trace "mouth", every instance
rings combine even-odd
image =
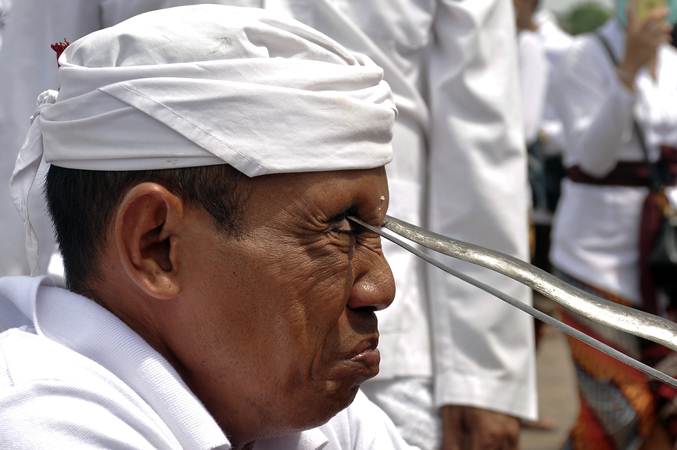
[[[349,355],[348,359],[352,362],[363,364],[367,366],[378,366],[380,362],[380,354],[377,348],[378,344],[378,336],[371,338],[363,341],[353,348]]]
[[[379,371],[380,361],[380,353],[377,348],[378,344],[378,334],[358,343],[351,351],[344,356],[342,366],[345,371],[344,375],[357,380],[357,384],[361,384],[364,381],[377,375]]]
[[[362,334],[360,341],[353,345],[350,350],[338,353],[334,353],[329,360],[325,360],[329,371],[321,378],[328,381],[330,380],[338,386],[350,389],[357,387],[369,379],[378,376],[381,356],[378,349],[379,335],[378,331],[373,330],[367,334]]]

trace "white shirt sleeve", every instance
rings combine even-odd
[[[562,119],[566,128],[568,145],[566,163],[570,165],[578,165],[589,174],[597,176],[604,176],[616,166],[623,143],[632,137],[632,121],[635,96],[621,83],[609,58],[597,38],[589,36],[577,41],[570,52],[560,66],[559,76],[556,80],[557,90]]]
[[[524,31],[519,34],[518,39],[520,83],[522,98],[522,107],[526,142],[531,143],[538,137],[543,118],[547,91],[549,69],[544,47],[538,34],[530,31]]]
[[[434,28],[435,42],[430,57],[428,86],[433,120],[430,161],[430,226],[434,231],[526,259],[528,255],[526,161],[519,89],[514,18],[511,1],[439,0]],[[530,317],[495,298],[437,270],[430,269],[429,276],[435,360],[435,398],[437,406],[449,404],[470,405],[528,418],[536,417],[536,397],[533,334],[533,323]],[[447,259],[447,263],[516,298],[530,303],[530,290],[497,274]]]

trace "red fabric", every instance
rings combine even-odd
[[[70,45],[70,42],[66,39],[64,39],[64,42],[57,42],[53,44],[51,44],[51,48],[54,50],[56,54],[57,64],[59,66],[58,60],[61,55],[66,48]]]
[[[651,192],[647,196],[644,202],[641,214],[639,245],[639,259],[640,291],[643,309],[653,314],[658,312],[655,286],[649,268],[649,259],[659,234],[661,223],[663,219],[662,205],[663,199],[662,193]]]
[[[603,177],[598,177],[588,174],[579,166],[573,166],[566,169],[567,176],[570,180],[578,183],[595,185],[614,186],[645,187],[650,186],[651,182],[649,165],[644,161],[619,161],[616,165],[613,170]],[[660,159],[662,163],[666,165],[667,173],[670,177],[669,184],[675,184],[677,181],[677,148],[666,146],[662,146]]]

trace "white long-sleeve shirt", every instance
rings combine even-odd
[[[560,67],[558,84],[562,113],[568,144],[565,160],[567,166],[577,165],[593,176],[603,177],[611,171],[619,161],[644,161],[643,152],[633,131],[633,114],[644,129],[652,158],[657,158],[659,144],[677,146],[677,51],[668,45],[660,47],[658,57],[657,80],[653,80],[645,69],[640,72],[635,83],[636,94],[632,93],[622,85],[606,52],[595,36],[588,35],[577,39]],[[634,302],[639,303],[638,246],[641,207],[648,189],[640,187],[595,186],[575,183],[565,179],[561,201],[554,222],[551,259],[557,267],[580,279],[624,296]],[[612,20],[600,31],[608,40],[619,61],[624,54],[624,31],[618,22]]]
[[[198,398],[193,394],[170,364],[137,334],[111,313],[92,301],[69,291],[44,278],[8,277],[0,279],[0,317],[14,317],[14,323],[0,324],[0,448],[20,450],[55,449],[97,449],[172,450],[231,449],[228,439]],[[391,450],[414,449],[406,444],[385,414],[359,392],[354,402],[323,426],[277,438],[255,443],[254,450]]]
[[[523,258],[527,257],[527,204],[526,167],[517,76],[514,20],[510,0],[371,0],[224,0],[211,2],[278,9],[324,32],[352,50],[365,53],[385,69],[385,75],[394,92],[399,112],[394,134],[395,160],[388,166],[391,200],[389,214],[417,224],[429,225],[433,230]],[[380,315],[382,377],[434,376],[436,405],[459,404],[486,408],[533,419],[536,413],[534,358],[531,318],[494,298],[445,274],[429,272],[415,257],[387,243],[384,249],[394,271],[398,292],[394,305]],[[78,30],[101,27],[143,11],[168,6],[201,2],[183,0],[70,0],[71,5],[58,5],[67,12],[79,7]],[[25,70],[9,82],[25,92],[23,100],[16,98],[12,105],[21,103],[20,124],[31,112],[31,105],[38,91],[55,86]],[[529,290],[498,275],[476,268],[468,268],[469,273],[517,298],[530,301]],[[62,29],[47,40],[75,39],[80,31],[69,33]],[[21,0],[38,15],[46,7],[35,0]],[[0,129],[0,133],[24,134],[17,129]],[[27,84],[36,92],[26,98]],[[21,246],[20,238],[7,245]],[[9,165],[4,155],[3,170]]]

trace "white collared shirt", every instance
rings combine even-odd
[[[0,448],[25,449],[55,448],[81,449],[85,448],[138,449],[231,449],[228,439],[203,405],[184,383],[170,364],[138,335],[115,316],[94,302],[58,286],[48,278],[11,277],[0,279],[0,317],[5,318],[4,326],[8,329],[0,334]],[[409,448],[399,436],[394,426],[381,410],[360,393],[351,406],[341,412],[324,426],[281,438],[256,443],[255,450],[277,450],[402,449]]]

